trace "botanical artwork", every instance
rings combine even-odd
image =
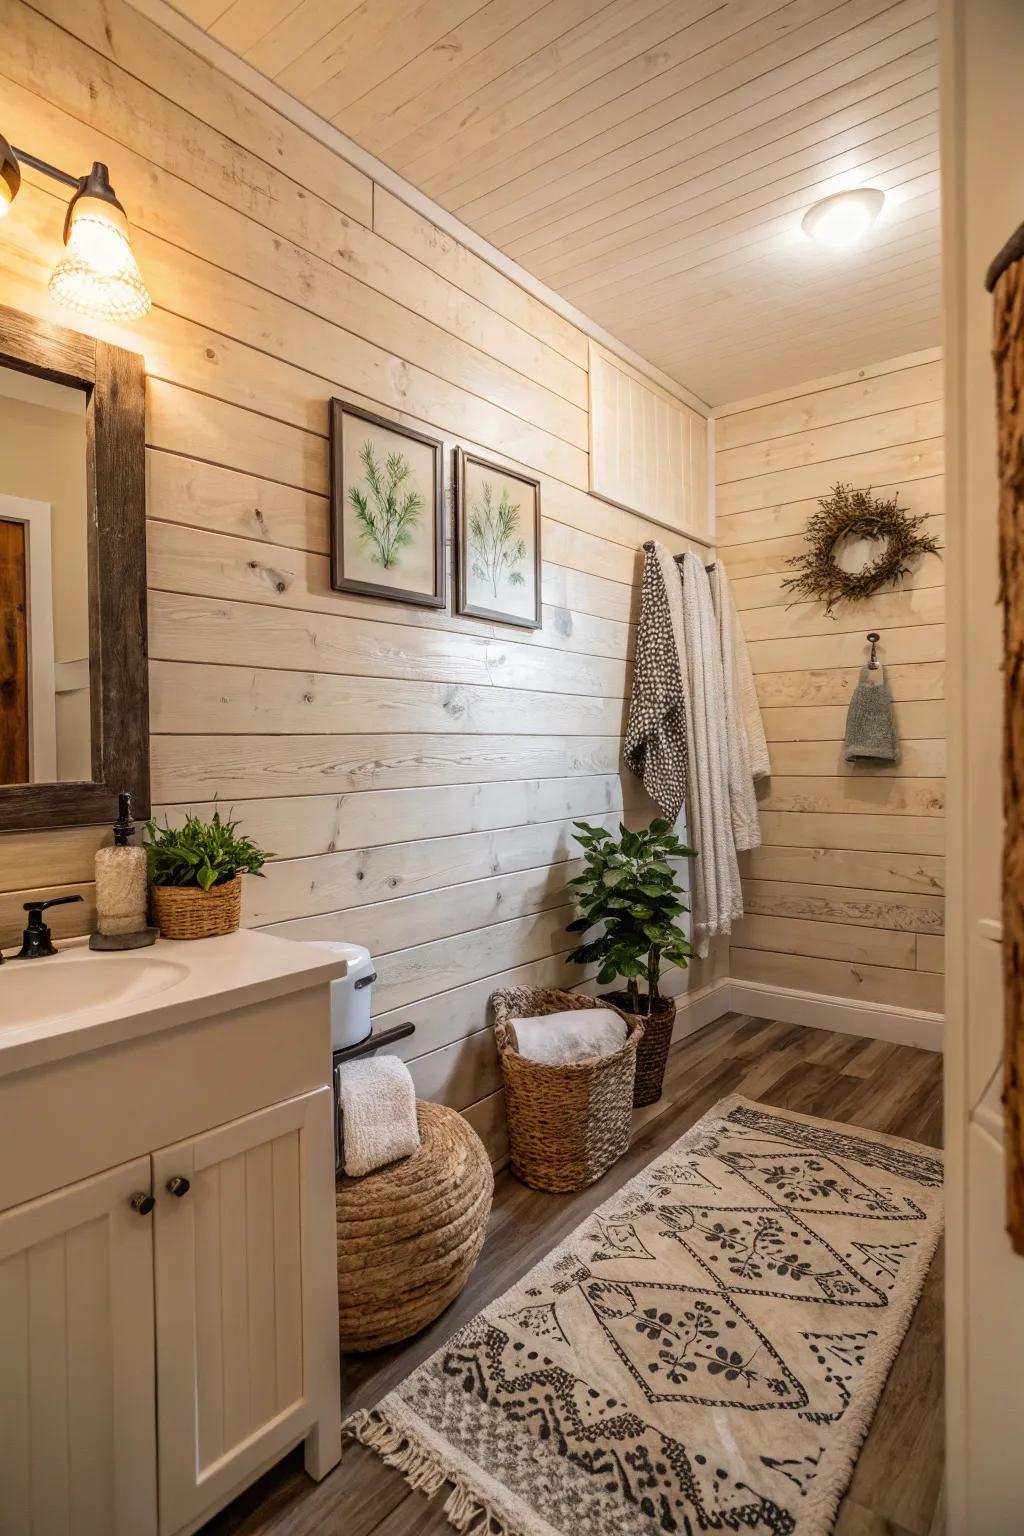
[[[457,510],[459,612],[537,628],[540,622],[539,599],[540,526],[539,483],[460,450],[457,456]]]
[[[516,587],[525,586],[526,541],[520,536],[521,520],[520,505],[511,501],[507,487],[501,487],[499,504],[495,507],[496,490],[492,481],[484,480],[478,499],[471,509],[469,523],[471,569],[473,576],[482,581],[497,604],[503,583]]]
[[[443,550],[443,514],[440,443],[335,399],[331,404],[331,470],[332,585],[337,589],[390,597],[430,606],[444,605]]]
[[[410,484],[412,472],[409,462],[400,452],[388,453],[383,465],[379,462],[373,441],[368,437],[361,447],[359,457],[365,473],[365,485],[354,483],[346,488],[346,498],[355,511],[360,527],[360,536],[372,560],[386,570],[399,567],[401,551],[412,544],[417,523],[422,519],[424,502],[422,493]]]
[[[448,1508],[473,1527],[536,1536],[613,1532],[641,1536],[742,1532],[750,1536],[826,1536],[942,1231],[942,1157],[926,1147],[737,1099],[721,1101],[665,1153],[583,1221],[563,1243],[472,1320],[374,1408],[349,1419],[346,1431],[389,1460],[400,1445],[403,1471],[413,1487],[455,1486]]]

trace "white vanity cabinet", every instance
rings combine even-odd
[[[299,1441],[311,1475],[321,1478],[341,1456],[332,1091],[328,981],[345,963],[311,964],[300,946],[251,934],[231,936],[251,985],[254,960],[279,972],[240,1007],[221,966],[213,1005],[148,1018],[148,1027],[96,1045],[69,1038],[58,1052],[50,1035],[36,1040],[26,1065],[16,1054],[7,1062],[0,1027],[0,1536],[187,1536]],[[232,953],[231,939],[180,946],[194,968],[206,943],[220,962]]]
[[[311,1420],[337,1410],[337,1370],[318,1358],[318,1332],[303,1327],[303,1319],[337,1315],[337,1269],[323,1271],[307,1240],[319,1214],[334,1203],[330,1089],[324,1088],[156,1153],[153,1158],[154,1221],[161,1536],[180,1531],[304,1436]],[[317,1445],[307,1445],[307,1465],[320,1454]],[[333,1463],[328,1446],[323,1467],[309,1470],[324,1473]]]
[[[72,1536],[154,1536],[157,1530],[153,1251],[151,1220],[132,1209],[131,1198],[150,1188],[150,1160],[144,1157],[0,1214],[0,1531],[5,1536]]]

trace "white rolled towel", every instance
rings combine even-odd
[[[510,1023],[515,1033],[519,1054],[527,1059],[544,1064],[568,1064],[613,1054],[621,1049],[626,1040],[627,1026],[621,1015],[609,1009],[595,1008],[562,1011],[538,1017],[512,1019]]]
[[[343,1167],[346,1174],[359,1177],[411,1154],[420,1146],[413,1079],[405,1063],[395,1056],[386,1055],[343,1063],[338,1069],[338,1110],[341,1117]]]

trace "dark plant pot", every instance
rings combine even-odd
[[[655,1010],[650,1014],[637,1014],[644,1027],[644,1034],[638,1048],[633,1101],[634,1107],[642,1107],[658,1101],[662,1094],[664,1074],[674,1026],[676,1007],[673,998],[657,998]],[[611,992],[600,996],[625,1013],[631,1014],[629,994],[625,992]]]

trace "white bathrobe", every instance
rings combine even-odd
[[[740,679],[740,653],[746,662],[746,672],[750,675],[749,659],[725,570],[720,561],[716,561],[709,575],[722,661],[725,713],[725,735],[731,815],[735,846],[738,852],[760,847],[761,836],[748,723],[741,698]],[[751,727],[756,722],[760,743],[764,744],[764,734],[755,693],[751,702],[756,716],[751,718]],[[749,688],[754,689],[751,675]]]
[[[725,568],[720,560],[716,562],[716,571],[721,574],[719,584],[725,595],[731,620],[739,709],[746,730],[752,774],[755,781],[770,778],[770,761],[761,711],[754,681],[747,642],[738,615]],[[713,583],[713,598],[716,590]]]
[[[742,892],[734,839],[730,785],[726,693],[719,636],[709,580],[702,559],[688,552],[682,562],[684,673],[688,683],[687,716],[689,839],[699,855],[693,863],[691,888],[694,948],[699,957],[708,953],[712,936],[730,933],[733,921],[743,915]]]

